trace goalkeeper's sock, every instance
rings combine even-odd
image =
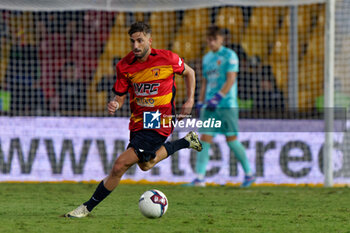
[[[206,172],[206,168],[209,161],[209,155],[210,143],[203,141],[202,142],[201,141],[203,150],[199,152],[197,152],[196,165],[195,170],[197,175],[199,179],[202,178],[201,180],[203,180]]]
[[[234,153],[235,157],[238,159],[242,166],[245,173],[245,175],[249,176],[252,175],[252,174],[248,158],[247,158],[245,149],[243,145],[237,140],[233,140],[235,141],[231,141],[227,142],[227,143],[229,147]]]
[[[105,188],[103,180],[99,183],[99,184],[91,198],[87,202],[83,203],[87,208],[89,212],[90,210],[90,213],[95,206],[96,206],[103,200],[112,192]]]

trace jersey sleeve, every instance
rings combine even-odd
[[[184,71],[185,69],[184,64],[184,60],[177,55],[176,53],[170,52],[170,56],[169,57],[174,73],[179,74],[181,75]]]
[[[227,64],[227,72],[238,72],[239,70],[239,61],[238,57],[235,52],[231,51],[228,58],[227,62],[226,66]]]
[[[129,83],[127,79],[124,74],[120,71],[120,68],[117,64],[117,78],[115,83],[112,89],[112,90],[115,94],[120,96],[124,95],[128,93],[129,85]]]

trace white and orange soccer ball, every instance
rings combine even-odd
[[[139,209],[140,211],[145,217],[150,218],[159,218],[163,216],[166,212],[168,207],[168,201],[166,196],[161,191],[153,189],[154,190],[149,190],[142,194],[139,200]]]

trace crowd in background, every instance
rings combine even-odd
[[[118,13],[112,12],[85,11],[63,12],[31,12],[9,11],[2,10],[0,14],[0,29],[1,57],[8,56],[7,62],[1,62],[1,69],[5,71],[1,83],[0,91],[7,91],[11,94],[9,115],[83,115],[86,109],[86,88],[91,82],[98,63],[98,59],[102,52]],[[284,95],[282,91],[278,89],[270,66],[263,64],[258,56],[248,57],[241,45],[227,42],[226,46],[233,49],[238,55],[240,60],[240,71],[237,78],[238,82],[239,102],[244,112],[254,109],[264,109],[268,108],[283,109],[285,105]],[[95,91],[109,91],[116,77],[114,76],[101,81]],[[194,66],[197,74],[201,73],[201,64],[197,62]],[[245,22],[249,21],[250,9],[245,9]],[[131,12],[129,22],[133,20]]]
[[[109,30],[112,26],[115,12],[82,11],[68,12],[33,12],[2,11],[0,16],[1,28],[2,48],[5,48],[6,43],[10,45],[9,50],[8,61],[5,67],[6,72],[0,89],[9,91],[11,95],[10,109],[15,115],[58,114],[64,111],[73,111],[77,112],[85,110],[86,94],[86,87],[89,83],[97,66],[98,58],[109,35]]]

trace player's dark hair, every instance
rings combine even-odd
[[[143,22],[139,21],[140,22],[136,22],[131,25],[129,30],[128,33],[130,36],[136,32],[141,32],[145,34],[151,34],[151,29],[149,25]]]
[[[225,30],[218,27],[219,26],[214,25],[209,27],[208,26],[207,35],[208,37],[212,37],[216,38],[218,36],[225,36]]]

